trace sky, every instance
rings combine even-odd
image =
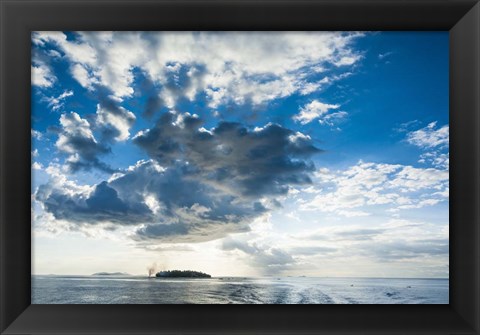
[[[448,32],[32,32],[32,274],[88,274],[104,271],[145,275],[151,266],[158,270],[188,269],[206,272],[214,276],[405,277],[447,278],[449,273],[448,251],[449,247],[449,169]]]

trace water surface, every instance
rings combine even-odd
[[[32,304],[193,304],[345,304],[448,304],[449,279],[390,279],[368,278],[318,278],[296,277],[268,278],[235,278],[229,277],[205,279],[187,279],[183,278],[161,279],[136,276],[32,276]]]

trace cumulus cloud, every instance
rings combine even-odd
[[[303,124],[307,124],[318,118],[321,124],[331,122],[332,119],[345,117],[347,113],[341,112],[328,115],[329,111],[337,109],[341,106],[337,104],[331,104],[323,103],[317,100],[313,100],[313,101],[300,108],[299,113],[293,117],[294,120]]]
[[[314,69],[331,66],[352,66],[362,57],[353,50],[352,44],[363,34],[357,33],[331,32],[297,32],[283,33],[272,39],[272,33],[266,32],[193,32],[177,32],[161,33],[139,32],[81,32],[68,39],[62,32],[35,32],[32,37],[33,42],[38,45],[53,43],[70,61],[72,75],[81,85],[89,89],[98,84],[109,88],[117,98],[131,97],[134,92],[133,85],[136,70],[140,70],[159,87],[158,99],[169,108],[173,108],[180,99],[192,100],[199,94],[205,95],[210,107],[215,108],[227,103],[242,104],[249,103],[258,105],[299,92],[306,94],[313,92],[321,85],[315,75]]]
[[[53,86],[53,85],[57,79],[48,66],[44,64],[41,64],[36,66],[34,65],[31,66],[31,84],[42,88],[47,88]]]
[[[92,132],[90,123],[86,120],[82,118],[75,112],[71,112],[66,114],[61,114],[60,121],[61,128],[58,134],[58,139],[55,144],[58,150],[69,155],[66,161],[72,172],[82,169],[89,169],[94,167],[107,172],[113,172],[113,170],[99,160],[98,156],[110,152],[110,149],[96,140]]]
[[[134,114],[121,106],[111,105],[102,106],[102,105],[98,103],[96,113],[96,125],[102,128],[102,132],[106,140],[112,138],[116,141],[123,141],[127,140],[130,136],[129,130],[135,122],[136,118]]]
[[[311,139],[307,136],[271,123],[262,128],[249,129],[239,123],[227,122],[221,122],[214,128],[207,130],[201,127],[202,122],[198,116],[187,114],[164,113],[153,128],[139,133],[134,137],[134,142],[146,151],[150,157],[154,158],[163,166],[171,166],[180,160],[188,163],[192,170],[196,171],[197,176],[212,186],[234,195],[258,197],[270,195],[282,195],[288,193],[289,185],[302,184],[307,184],[311,182],[309,175],[313,168],[313,163],[304,159],[321,151],[312,144]]]
[[[164,113],[153,128],[136,134],[133,141],[147,152],[151,159],[139,162],[125,171],[116,173],[107,181],[101,182],[87,192],[65,192],[62,187],[47,185],[39,189],[37,198],[43,203],[46,210],[57,218],[80,224],[91,224],[106,223],[138,226],[134,238],[138,241],[159,240],[171,242],[198,242],[212,240],[224,237],[230,233],[247,232],[252,221],[270,210],[269,206],[279,206],[274,197],[287,194],[291,185],[301,185],[310,183],[310,174],[315,166],[308,159],[319,150],[311,142],[309,137],[274,124],[252,130],[237,123],[222,122],[210,130],[203,129],[201,118],[191,114]],[[63,128],[56,146],[73,155],[75,151],[83,162],[93,164],[99,148],[87,122],[74,113],[62,116],[61,123]]]

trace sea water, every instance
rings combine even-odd
[[[39,304],[231,304],[402,304],[449,304],[449,279],[405,279],[351,278],[272,277],[264,278],[250,278],[222,277],[207,279],[169,278],[149,278],[138,276],[32,276],[32,304]]]

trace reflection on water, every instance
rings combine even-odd
[[[303,277],[269,278],[222,278],[200,279],[160,279],[131,276],[127,277],[59,276],[32,276],[32,304],[181,304],[185,303],[204,304],[379,304],[448,304],[449,279],[384,279],[362,278],[307,278]]]

